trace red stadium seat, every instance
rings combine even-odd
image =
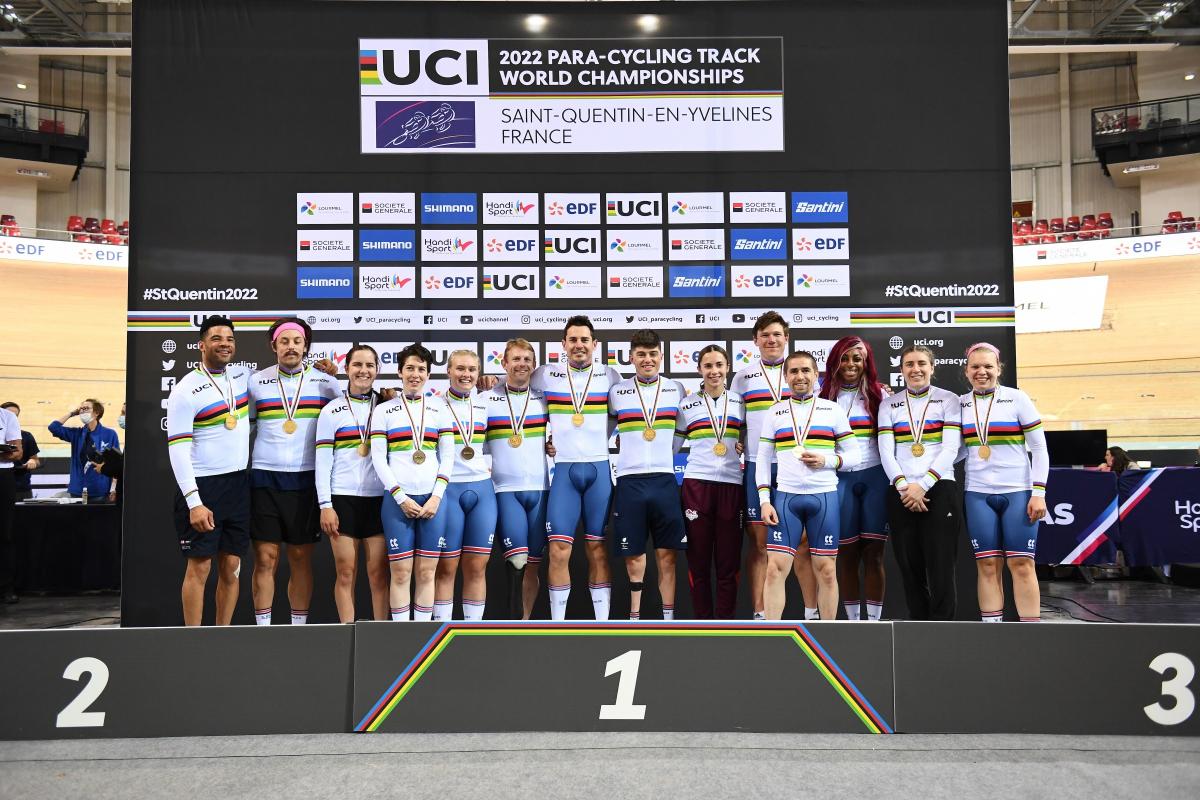
[[[1179,224],[1179,228],[1181,232],[1192,232],[1196,230],[1196,221],[1194,217],[1189,216],[1182,218]]]
[[[99,233],[100,229],[99,221],[97,218],[87,217],[84,223],[84,231],[91,233]]]
[[[129,221],[125,220],[118,228],[118,233],[123,236],[128,237],[129,233]]]
[[[1175,211],[1169,211],[1167,218],[1169,220],[1179,220],[1183,219],[1183,212],[1177,210]]]
[[[80,232],[81,233],[73,233],[73,241],[83,243],[88,243],[92,240],[88,234]]]
[[[1080,228],[1080,218],[1077,216],[1068,216],[1065,228],[1065,232],[1077,232]]]
[[[116,233],[116,223],[111,219],[106,218],[101,221],[100,231],[105,234]]]
[[[1098,238],[1095,232],[1097,229],[1094,219],[1086,219],[1086,217],[1078,235],[1080,240],[1089,240],[1094,238]]]
[[[6,225],[15,223],[16,219],[14,215],[8,214],[0,215],[0,225]]]
[[[79,232],[83,230],[83,218],[77,215],[73,215],[68,217],[66,225],[66,230],[73,232]]]
[[[1049,232],[1049,225],[1046,219],[1040,219],[1035,222],[1034,233],[1039,234],[1044,234]]]
[[[1179,232],[1179,227],[1178,220],[1174,218],[1169,217],[1163,220],[1161,231],[1162,234],[1169,234]]]
[[[1064,231],[1064,218],[1052,218],[1050,221],[1050,230],[1052,233],[1059,234]]]
[[[106,242],[111,245],[119,245],[123,244],[123,237],[114,233],[106,236]]]

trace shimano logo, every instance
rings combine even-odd
[[[413,250],[413,243],[404,241],[363,241],[361,247],[365,250]]]
[[[474,206],[469,204],[439,204],[437,205],[427,205],[423,208],[426,213],[474,213]]]
[[[300,286],[305,287],[350,287],[350,279],[312,279],[300,278]]]

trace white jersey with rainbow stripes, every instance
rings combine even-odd
[[[486,460],[483,456],[487,424],[487,408],[478,394],[474,392],[464,398],[449,391],[441,397],[446,411],[445,417],[451,429],[455,444],[455,454],[453,470],[449,480],[454,483],[464,483],[490,479],[490,471]],[[464,459],[461,452],[470,444],[473,451],[472,459]],[[464,430],[469,438],[469,442],[463,436]]]
[[[253,469],[277,472],[303,472],[315,469],[314,445],[317,419],[322,409],[341,394],[337,379],[308,366],[294,375],[280,372],[277,364],[255,373],[251,378],[249,386],[255,420],[255,437],[252,462]],[[283,430],[287,419],[284,402],[295,403],[297,390],[301,393],[293,418],[297,428],[291,435]]]
[[[167,438],[171,466],[178,485],[191,509],[204,503],[197,491],[195,478],[223,474],[246,469],[249,455],[250,424],[248,419],[249,397],[248,390],[249,370],[240,366],[229,366],[222,372],[210,376],[196,368],[177,382],[170,392],[167,404]],[[226,429],[226,420],[231,417],[238,421],[234,430]],[[231,396],[233,401],[232,415],[227,400]]]
[[[365,441],[369,446],[370,419],[372,411],[371,397],[363,398],[344,396],[327,404],[321,411],[317,421],[315,450],[316,488],[320,507],[332,507],[331,495],[374,497],[384,495],[384,488],[377,475],[368,453],[365,457],[359,453],[359,446]]]
[[[754,467],[756,471],[755,478],[761,504],[769,501],[772,488],[792,494],[816,494],[838,490],[837,470],[854,468],[859,462],[860,450],[844,411],[833,401],[811,396],[802,399],[790,398],[773,405],[763,426]],[[825,462],[821,468],[811,468],[799,458],[805,451],[824,456]],[[777,486],[770,486],[771,462],[778,461]]]
[[[849,423],[861,451],[861,459],[858,465],[845,471],[859,471],[871,468],[881,463],[877,441],[876,422],[871,418],[866,395],[857,387],[840,387],[837,396],[837,403],[847,415]],[[885,392],[880,405],[888,399]]]
[[[878,418],[878,444],[881,460],[888,478],[897,489],[901,489],[910,482],[916,482],[927,491],[940,480],[954,480],[953,465],[957,458],[961,439],[960,406],[958,397],[947,390],[928,386],[923,392],[914,394],[907,389],[881,402]],[[916,443],[913,434],[914,427],[920,432],[920,442],[924,452],[919,457],[911,451]]]
[[[455,446],[451,420],[444,404],[436,397],[425,395],[416,399],[401,397],[377,406],[371,421],[371,460],[385,489],[399,505],[410,495],[432,494],[441,497],[444,493],[454,464]],[[414,429],[418,434],[418,446],[424,454],[424,461],[419,464],[414,461]]]
[[[731,382],[730,389],[742,396],[746,411],[746,450],[745,455],[747,462],[755,462],[763,424],[776,402],[791,397],[791,391],[784,377],[783,361],[775,365],[764,364],[760,357],[755,357],[754,361],[744,369],[736,373]],[[776,394],[772,395],[772,389],[776,390]]]
[[[966,491],[990,494],[999,494],[1029,490],[1036,496],[1044,497],[1050,464],[1045,436],[1039,414],[1027,394],[1016,388],[1000,386],[992,392],[981,394],[969,392],[959,396],[962,424],[962,447],[966,460]],[[985,438],[990,451],[988,460],[981,458],[978,452]],[[1032,453],[1032,469],[1028,455]]]
[[[551,434],[556,452],[555,463],[608,461],[610,429],[608,415],[609,390],[621,380],[619,373],[613,368],[595,364],[580,369],[564,364],[544,364],[533,372],[531,383],[532,388],[542,393],[546,401]],[[571,420],[575,409],[572,403],[572,391],[577,404],[582,408],[583,424],[576,427]],[[586,398],[582,397],[586,386]]]
[[[660,375],[650,383],[636,377],[621,381],[610,390],[609,399],[610,412],[616,420],[619,449],[616,462],[616,476],[659,473],[674,474],[674,435],[680,404],[686,395],[686,389],[677,381]],[[655,432],[653,440],[646,440],[644,433],[652,428]]]
[[[685,478],[740,484],[743,479],[741,457],[735,449],[744,426],[745,414],[744,404],[740,395],[727,389],[721,396],[715,399],[701,392],[688,396],[680,405],[676,431],[677,443],[681,446],[686,441],[688,448],[688,456],[684,474]],[[727,449],[722,457],[713,452],[717,442],[714,421],[718,422],[725,416],[726,426],[721,441]]]
[[[492,479],[496,492],[543,491],[548,489],[548,466],[545,451],[547,420],[547,407],[543,395],[535,390],[516,391],[500,384],[479,396],[487,411],[486,452],[490,454],[492,465]],[[517,447],[511,447],[510,439],[516,432],[513,416],[520,427],[521,440]]]

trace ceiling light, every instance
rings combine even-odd
[[[1159,170],[1159,164],[1147,164],[1129,167],[1122,169],[1123,174],[1131,174]]]
[[[650,14],[646,14],[638,17],[636,22],[638,27],[644,32],[651,33],[658,31],[660,24],[660,18],[656,15]]]
[[[1184,75],[1184,80],[1190,81],[1195,79],[1195,73],[1188,73]]]
[[[525,19],[525,27],[529,32],[536,33],[542,32],[548,24],[548,20],[545,16],[537,14],[530,14]]]
[[[27,84],[18,82],[16,85],[17,89],[24,90],[28,88]]]

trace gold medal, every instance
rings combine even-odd
[[[979,447],[977,452],[981,459],[986,460],[990,458],[991,450],[989,445],[984,444]]]
[[[642,436],[645,441],[653,441],[656,437],[656,431],[652,428],[647,428],[643,430]]]
[[[370,445],[365,442],[361,442],[357,447],[357,452],[359,456],[364,457],[368,457],[370,454]]]
[[[584,423],[584,416],[581,412],[577,412],[572,415],[571,419],[572,423],[575,427],[581,427]]]
[[[713,448],[713,452],[716,456],[721,457],[725,456],[728,451],[727,445],[723,442],[717,442]]]
[[[803,460],[804,454],[805,456],[805,452],[802,448],[798,447],[793,450],[795,457],[799,460]]]
[[[475,455],[475,450],[469,445],[464,447],[461,451],[461,456],[463,460],[468,461],[473,459]]]
[[[291,435],[295,433],[298,427],[296,422],[291,419],[286,419],[283,424],[282,427],[285,434]]]
[[[987,442],[989,434],[990,415],[999,389],[998,387],[988,395],[988,407],[985,418],[980,425],[978,409],[981,399],[978,394],[974,394],[972,408],[976,424],[976,434],[980,442],[977,453],[982,460],[989,460],[991,453],[991,449]]]
[[[423,450],[415,450],[412,454],[412,459],[414,463],[419,465],[424,463],[426,460],[426,456]]]
[[[509,446],[513,448],[517,448],[521,446],[523,438],[520,434],[514,434],[508,437],[508,442]]]
[[[917,442],[912,445],[911,450],[912,455],[919,458],[925,454],[925,448],[923,444]]]
[[[237,426],[237,420],[236,416],[228,415],[227,416],[224,423],[225,428],[229,430],[234,430]]]

